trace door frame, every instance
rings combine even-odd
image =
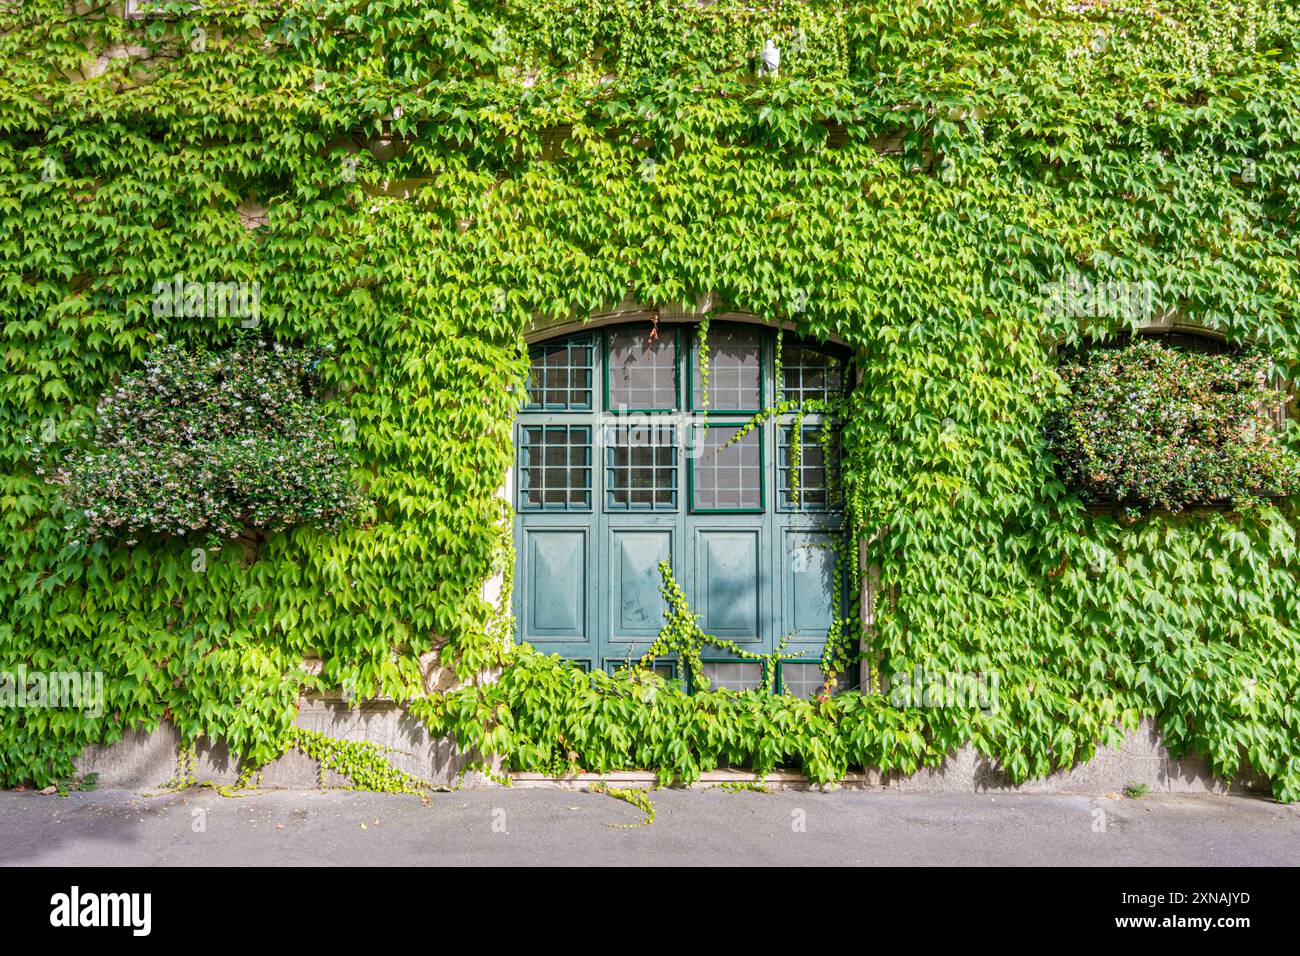
[[[669,535],[669,552],[676,578],[693,610],[703,614],[697,589],[699,531],[756,528],[759,536],[757,598],[759,632],[755,646],[760,653],[772,653],[794,617],[783,564],[788,535],[834,535],[842,532],[843,514],[779,508],[778,429],[790,426],[789,416],[776,416],[760,425],[763,511],[693,511],[693,457],[687,452],[699,415],[693,412],[694,325],[699,317],[691,315],[668,321],[651,310],[611,313],[590,323],[559,325],[533,333],[530,347],[584,332],[595,336],[591,411],[520,411],[511,427],[516,455],[509,482],[516,572],[511,611],[518,626],[516,637],[545,653],[556,653],[606,671],[641,656],[655,640],[652,634],[631,641],[614,640],[613,532],[661,529]],[[606,431],[611,391],[607,331],[612,327],[644,325],[658,318],[661,330],[672,329],[676,344],[677,411],[670,412],[623,410],[677,427],[677,506],[674,511],[610,510],[606,507]],[[585,642],[539,640],[527,633],[524,603],[529,587],[525,545],[530,533],[579,527],[589,529],[584,559],[594,572],[585,574]],[[519,472],[522,429],[530,425],[591,423],[589,511],[522,511]],[[718,316],[716,322],[738,322],[761,332],[760,395],[763,408],[773,407],[779,383],[774,382],[772,337],[790,330],[737,312]],[[781,661],[817,663],[826,638],[809,635],[807,640],[790,639]],[[710,426],[747,422],[750,413],[708,409],[704,414]],[[842,609],[859,596],[847,594],[847,575],[840,575]],[[709,648],[705,656],[712,660],[739,659],[722,649]],[[817,416],[806,415],[803,427],[817,427]],[[660,661],[676,666],[670,655]]]

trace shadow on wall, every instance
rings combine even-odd
[[[1101,793],[1121,791],[1130,784],[1145,785],[1151,792],[1195,794],[1254,793],[1271,797],[1272,788],[1267,778],[1253,772],[1230,781],[1214,776],[1204,758],[1195,755],[1175,759],[1165,746],[1153,720],[1145,719],[1137,730],[1127,733],[1118,749],[1099,749],[1093,759],[1037,780],[1029,780],[1018,786],[1012,783],[1008,775],[967,745],[950,755],[940,767],[922,770],[910,775],[898,773],[885,774],[880,780],[881,786],[905,792],[967,793],[976,792],[1069,793]]]
[[[1145,785],[1151,792],[1179,794],[1232,793],[1272,794],[1268,780],[1254,773],[1229,781],[1213,776],[1202,757],[1172,758],[1153,722],[1146,719],[1136,731],[1127,734],[1119,749],[1101,749],[1091,761],[1018,786],[1002,771],[968,745],[951,754],[941,767],[910,774],[867,771],[865,785],[916,793],[1018,792],[1023,793],[1103,793],[1120,791],[1132,784]],[[387,757],[399,770],[437,786],[455,786],[467,759],[449,737],[434,737],[397,703],[372,701],[355,707],[342,700],[303,700],[297,724],[306,729],[346,740],[366,741],[390,750]],[[164,724],[152,733],[132,729],[115,745],[89,747],[77,763],[79,773],[98,772],[100,787],[112,789],[155,789],[176,776],[179,736],[172,724]],[[296,749],[265,766],[259,786],[270,789],[317,789],[321,784],[319,763]],[[195,779],[220,785],[232,784],[238,779],[238,766],[223,744],[203,740],[196,749]],[[463,787],[493,786],[488,777],[474,770],[458,782]],[[347,786],[348,780],[330,771],[325,774],[325,787]]]
[[[433,737],[421,722],[396,703],[372,700],[355,706],[341,700],[307,699],[302,701],[296,724],[302,728],[345,740],[366,741],[388,750],[387,759],[401,771],[435,786],[456,786],[457,777],[467,761],[450,737]],[[78,773],[98,772],[100,787],[119,789],[154,789],[177,777],[180,737],[172,723],[163,723],[156,731],[129,730],[117,744],[88,747],[77,762]],[[322,785],[319,761],[294,749],[263,767],[260,783],[262,788],[313,789]],[[195,780],[226,786],[237,781],[240,769],[224,743],[202,739],[196,747]],[[489,781],[481,774],[472,771],[459,781],[462,786],[483,786]],[[350,781],[332,771],[325,772],[325,787],[346,786]]]

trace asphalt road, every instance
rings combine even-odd
[[[491,789],[432,794],[426,804],[416,797],[343,792],[264,791],[233,799],[205,789],[155,795],[114,791],[45,796],[29,792],[0,792],[0,865],[434,865],[568,864],[585,866],[714,864],[1009,865],[1294,865],[1300,862],[1300,809],[1253,797],[1186,796],[948,795],[864,791],[763,793],[716,790],[660,790],[652,795],[657,817],[649,826],[627,828],[644,819],[641,811],[608,795],[550,789]]]

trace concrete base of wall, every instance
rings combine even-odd
[[[424,726],[397,704],[375,700],[355,706],[336,700],[303,700],[296,723],[300,727],[345,740],[366,741],[391,750],[386,759],[405,773],[435,786],[482,786],[489,782],[481,773],[469,772],[457,780],[467,762],[451,739],[431,736]],[[165,722],[154,732],[131,730],[117,744],[89,747],[77,763],[79,773],[97,772],[100,787],[120,789],[151,789],[177,777],[180,737],[174,726]],[[317,760],[295,750],[287,753],[263,768],[259,786],[266,788],[313,789],[321,786],[321,769]],[[236,782],[240,768],[223,743],[201,740],[196,748],[196,781],[224,785]],[[349,781],[331,771],[325,773],[324,786],[344,786]]]
[[[1100,748],[1092,760],[1037,780],[1030,780],[1018,786],[967,745],[948,757],[942,766],[907,775],[894,773],[875,775],[880,786],[907,792],[940,792],[944,793],[998,791],[1033,793],[1102,793],[1120,791],[1130,784],[1144,785],[1153,793],[1217,793],[1240,792],[1271,793],[1270,781],[1258,775],[1250,775],[1231,781],[1211,775],[1205,760],[1198,756],[1172,758],[1152,720],[1144,720],[1136,731],[1127,733],[1118,749]]]
[[[1175,759],[1170,755],[1152,721],[1144,721],[1138,730],[1127,734],[1118,749],[1102,749],[1090,762],[1017,786],[968,745],[958,750],[940,766],[911,774],[883,773],[875,769],[850,774],[836,786],[848,789],[879,789],[915,793],[954,793],[993,792],[1102,794],[1121,792],[1130,785],[1144,785],[1150,792],[1194,794],[1255,793],[1268,796],[1272,789],[1267,779],[1256,775],[1229,781],[1212,776],[1205,761],[1198,757]],[[618,787],[654,787],[658,780],[652,772],[626,771],[602,775],[585,773],[559,777],[530,773],[512,774],[514,786],[582,789],[599,782]],[[762,777],[736,769],[721,769],[703,774],[693,788],[758,784],[772,790],[829,788],[811,785],[803,775],[782,770]]]
[[[1030,793],[1115,793],[1132,784],[1144,785],[1154,793],[1185,793],[1270,792],[1269,781],[1256,775],[1229,782],[1212,776],[1202,758],[1172,758],[1153,723],[1146,720],[1138,730],[1127,734],[1119,749],[1104,749],[1085,764],[1016,786],[967,745],[953,754],[941,766],[909,775],[871,770],[849,775],[840,786],[864,789],[887,789],[917,793],[1021,792]],[[304,701],[297,722],[299,726],[345,740],[365,740],[390,749],[389,760],[403,771],[436,786],[493,786],[483,774],[472,771],[457,779],[467,762],[450,739],[432,737],[424,727],[396,704],[372,701],[355,707],[340,701]],[[179,735],[169,723],[151,733],[132,731],[116,744],[88,748],[78,763],[80,773],[98,772],[101,787],[120,789],[152,789],[176,777]],[[315,759],[293,750],[265,767],[259,785],[265,788],[312,789],[320,786],[320,767]],[[647,787],[656,785],[654,773],[631,771],[603,775],[583,774],[561,777],[522,773],[513,775],[514,785],[583,788],[601,779],[614,786]],[[235,783],[239,768],[222,744],[202,741],[197,749],[196,779],[217,784]],[[754,774],[736,770],[719,770],[705,775],[697,787],[761,782]],[[760,780],[771,789],[808,788],[808,781],[797,773],[777,772]],[[325,786],[344,786],[347,781],[328,771]]]

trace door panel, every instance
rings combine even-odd
[[[760,609],[762,593],[760,553],[762,535],[760,529],[696,528],[695,605],[706,633],[741,643],[757,643],[763,638]]]
[[[588,641],[587,614],[588,533],[586,529],[526,529],[524,533],[526,597],[524,606],[523,639],[531,641]]]
[[[833,621],[836,554],[834,550],[834,538],[829,534],[787,530],[783,534],[783,560],[781,573],[784,579],[783,594],[783,634],[790,634],[792,640],[824,640]]]
[[[660,561],[672,562],[672,530],[661,530],[620,527],[611,529],[609,539],[610,600],[608,617],[610,640],[617,642],[648,642],[654,640],[665,623],[664,612],[666,605],[660,591],[661,577],[659,567]]]

